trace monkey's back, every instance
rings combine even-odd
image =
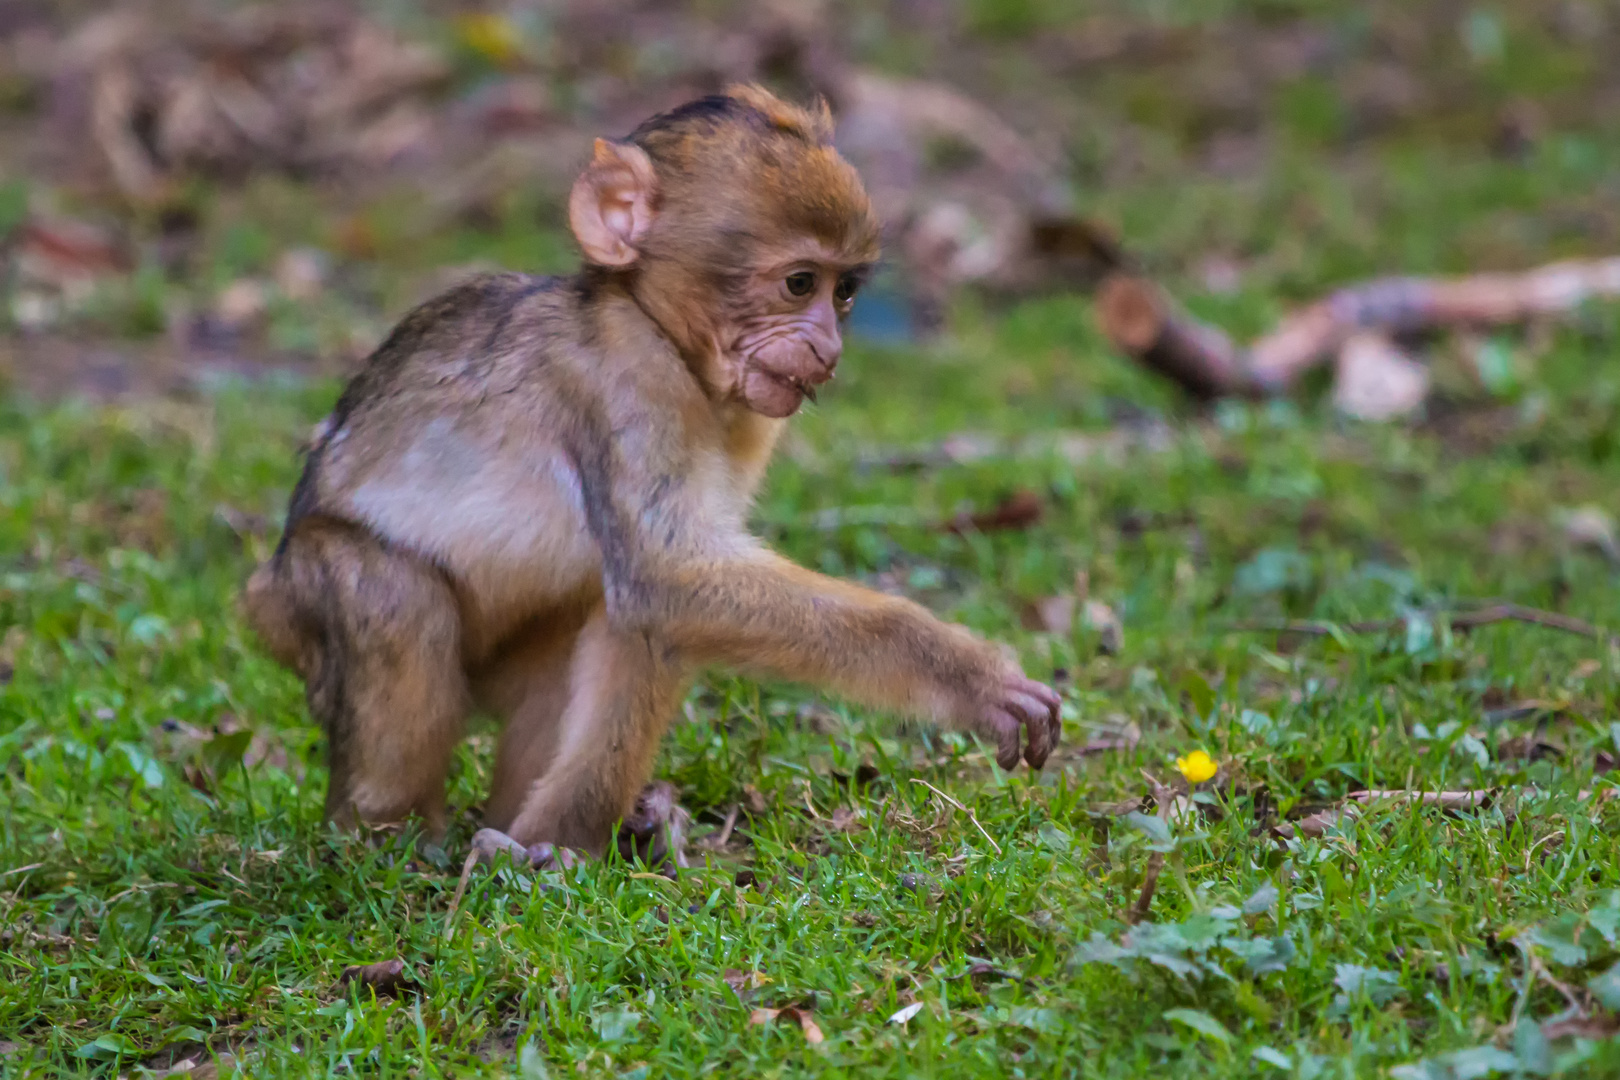
[[[289,506],[287,536],[311,516],[359,525],[391,547],[412,551],[443,569],[469,602],[498,622],[498,609],[545,606],[551,593],[570,603],[600,580],[600,556],[586,526],[578,476],[563,464],[574,456],[580,417],[595,412],[594,403],[576,400],[569,369],[578,361],[588,329],[580,318],[576,279],[504,273],[480,277],[423,304],[406,316],[353,379],[313,436],[304,471]]]

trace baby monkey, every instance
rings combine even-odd
[[[370,358],[314,434],[277,551],[246,583],[245,615],[271,653],[305,679],[309,707],[329,736],[328,818],[340,824],[394,821],[413,813],[443,834],[447,767],[468,713],[478,707],[503,721],[485,822],[524,847],[602,854],[649,779],[660,740],[698,669],[711,664],[821,686],[850,700],[977,733],[995,744],[1000,766],[1042,765],[1060,737],[1059,698],[996,648],[914,604],[807,571],[770,552],[745,529],[749,506],[785,420],[835,374],[844,319],[878,252],[878,226],[857,173],[832,147],[828,109],[792,107],[756,86],[738,86],[650,119],[622,141],[599,140],[568,201],[569,224],[586,262],[573,277],[484,276],[413,310]]]

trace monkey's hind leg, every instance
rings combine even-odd
[[[433,836],[445,830],[444,791],[449,762],[470,705],[461,655],[461,617],[450,585],[436,568],[411,554],[390,550],[362,530],[342,523],[305,520],[297,528],[273,564],[274,578],[306,639],[299,664],[311,711],[328,732],[330,773],[326,817],[343,826],[397,821],[412,813],[420,815]]]
[[[495,755],[494,774],[483,815],[486,824],[498,830],[507,830],[520,811],[533,782],[546,772],[557,753],[561,719],[569,700],[570,669],[580,629],[589,610],[560,612],[531,628],[501,650],[500,656],[475,674],[472,688],[477,705],[501,718],[502,728]]]
[[[530,786],[507,831],[520,845],[529,846],[545,843],[601,855],[614,838],[614,823],[634,819],[639,795],[651,773],[660,740],[685,693],[690,676],[684,664],[653,636],[616,632],[598,608],[578,635],[569,669],[568,699],[558,723],[556,752],[545,772]]]

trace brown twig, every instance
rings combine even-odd
[[[1165,859],[1164,852],[1154,851],[1150,855],[1146,865],[1141,892],[1128,914],[1128,920],[1132,925],[1139,923],[1149,915],[1152,901]]]
[[[445,936],[447,941],[453,930],[455,917],[468,885],[473,868],[480,862],[480,852],[475,848],[467,855],[445,919]]]
[[[1272,835],[1285,839],[1292,839],[1299,835],[1315,838],[1321,838],[1334,826],[1347,817],[1353,816],[1358,808],[1350,806],[1342,808],[1329,807],[1292,822],[1280,822],[1271,828]]]
[[[1505,602],[1465,612],[1437,613],[1434,617],[1444,619],[1452,630],[1466,630],[1501,622],[1513,621],[1559,630],[1592,639],[1620,643],[1620,638],[1606,634],[1591,624],[1573,617]],[[1308,636],[1331,636],[1339,631],[1358,634],[1388,632],[1400,629],[1406,624],[1405,618],[1338,623],[1308,620],[1259,620],[1234,623],[1230,628],[1236,631],[1291,633]]]
[[[1405,334],[1444,326],[1496,326],[1570,312],[1591,298],[1620,298],[1620,257],[1555,263],[1520,273],[1475,274],[1452,278],[1384,277],[1348,286],[1282,319],[1274,329],[1245,347],[1224,332],[1183,310],[1155,283],[1124,269],[1105,278],[1096,295],[1098,327],[1123,352],[1174,381],[1197,398],[1282,394],[1303,374],[1337,352],[1357,333]]]
[[[1153,851],[1149,855],[1139,896],[1127,915],[1127,921],[1133,925],[1139,923],[1150,914],[1151,904],[1165,861],[1165,852]],[[1157,806],[1157,816],[1168,825],[1173,798],[1172,791],[1144,770],[1143,775],[1150,782],[1153,797]]]
[[[1364,804],[1377,801],[1390,800],[1399,803],[1417,803],[1447,810],[1478,809],[1486,805],[1494,796],[1494,791],[1487,789],[1474,789],[1451,791],[1434,791],[1382,790],[1374,789],[1350,793],[1346,798],[1351,802]]]
[[[740,803],[733,803],[729,809],[720,831],[711,839],[710,846],[716,849],[723,849],[733,831],[740,813]]]
[[[1256,391],[1245,373],[1248,358],[1227,333],[1183,311],[1165,292],[1149,280],[1127,273],[1114,273],[1104,280],[1096,296],[1096,315],[1103,333],[1120,349],[1145,366],[1175,381],[1194,397],[1204,400]]]
[[[948,982],[977,977],[983,977],[1014,981],[1026,986],[1035,986],[1039,985],[1037,980],[995,966],[985,961],[975,961],[964,971],[957,975],[942,977],[940,981]]]

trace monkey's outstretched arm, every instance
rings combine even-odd
[[[975,731],[997,744],[999,764],[1012,769],[1021,756],[1033,767],[1040,767],[1060,737],[1059,698],[1048,688],[1025,677],[1015,661],[960,627],[944,623],[921,606],[805,570],[768,551],[737,524],[728,525],[706,499],[718,486],[700,458],[680,452],[693,443],[686,434],[642,428],[644,440],[600,451],[581,475],[587,521],[602,550],[607,620],[620,632],[653,634],[694,664],[716,663],[820,686],[856,701]]]
[[[625,614],[632,619],[647,618],[661,626],[667,639],[696,663],[716,663],[823,687],[858,702],[976,731],[997,743],[999,764],[1010,770],[1022,756],[1032,768],[1040,768],[1060,736],[1059,699],[1050,689],[1025,677],[1015,662],[962,628],[942,622],[919,605],[816,574],[763,550],[708,563],[656,567],[642,586],[648,599],[641,607],[633,600]],[[1021,752],[1020,728],[1029,732]]]

